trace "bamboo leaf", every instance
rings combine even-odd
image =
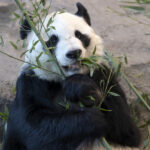
[[[90,76],[92,77],[94,73],[95,69],[96,68],[91,67],[90,70]]]
[[[65,109],[68,110],[70,106],[70,105],[68,101],[65,105]]]
[[[126,64],[128,64],[128,60],[126,55],[124,55],[124,60]]]
[[[108,92],[110,95],[115,96],[121,96],[119,94],[112,92]]]
[[[95,47],[92,54],[95,55],[96,51],[96,45]]]
[[[0,44],[3,48],[4,46],[4,41],[2,36],[0,36]]]
[[[21,59],[29,50],[25,50],[27,51],[22,52],[20,56]]]
[[[51,23],[52,25],[53,21],[53,18],[51,17],[48,22],[47,25],[47,27],[49,27]]]
[[[148,33],[145,33],[145,35],[150,35],[150,32],[146,32]]]
[[[87,97],[91,99],[89,100],[95,101],[95,98],[93,96],[89,96]]]
[[[46,1],[44,0],[39,1],[41,2],[44,7],[46,5]]]
[[[111,112],[112,110],[105,109],[103,108],[99,108],[100,112],[101,111]]]
[[[138,11],[144,11],[146,9],[144,7],[140,6],[132,6],[126,5],[122,5],[122,7],[132,9]]]
[[[39,40],[38,40],[34,42],[33,45],[34,47],[38,44]]]
[[[23,40],[22,47],[23,48],[25,48],[26,42],[26,40]]]
[[[140,126],[140,128],[144,128],[149,125],[150,125],[150,119],[148,119],[144,124]]]
[[[55,30],[57,29],[53,26],[49,26],[54,30]]]
[[[38,66],[32,66],[28,69],[31,70],[33,70],[39,68]]]
[[[44,31],[47,32],[51,31],[50,30],[50,28],[48,28]]]
[[[7,116],[9,116],[9,111],[7,106],[5,104],[4,111]]]
[[[122,65],[122,62],[119,62],[116,72],[117,77],[120,73]]]
[[[19,19],[20,17],[20,15],[15,12],[13,12],[13,14],[15,17],[15,19]]]
[[[41,68],[41,65],[40,60],[39,60],[43,53],[42,51],[36,58],[36,62],[39,68],[40,66]]]
[[[86,107],[80,102],[79,101],[79,106],[82,108]]]
[[[62,9],[62,10],[57,13],[60,14],[65,13],[65,9]]]
[[[10,42],[11,46],[15,49],[17,50],[18,48],[16,44],[14,44],[11,40]]]

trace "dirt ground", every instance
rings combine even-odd
[[[130,10],[123,10],[120,6],[123,0],[61,0],[52,0],[52,4],[51,11],[58,10],[63,8],[68,11],[74,13],[76,12],[76,8],[75,4],[79,1],[87,8],[90,15],[91,16],[92,26],[95,30],[104,40],[105,48],[111,52],[116,56],[126,54],[128,59],[128,64],[126,67],[126,72],[129,77],[136,87],[142,91],[150,95],[150,36],[144,34],[150,31],[150,26],[143,25],[138,23],[132,19],[127,16],[129,15],[136,19],[150,24],[150,20],[149,20],[141,13],[134,12]],[[13,17],[11,11],[19,11],[15,4],[14,0],[0,0],[0,35],[2,35],[4,39],[5,45],[1,50],[19,58],[21,53],[24,51],[20,48],[19,50],[14,50],[8,41],[17,41],[19,38],[19,27],[18,22],[14,22],[12,19]],[[11,100],[14,98],[14,88],[18,73],[20,69],[21,63],[2,54],[0,54],[0,104],[1,102],[1,98]],[[124,86],[128,96],[134,99],[134,95],[131,95],[130,90],[125,86]],[[123,13],[123,16],[117,12]]]

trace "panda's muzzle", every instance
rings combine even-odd
[[[77,49],[75,50],[69,51],[66,55],[67,58],[71,59],[75,59],[75,60],[79,58],[81,56],[82,52],[82,50],[81,49]]]
[[[79,60],[80,57],[82,53],[82,50],[81,49],[77,49],[75,50],[69,51],[66,55],[66,57],[70,59],[70,60],[74,62],[74,63],[64,66],[61,67],[66,71],[79,71],[81,67],[81,66],[78,60]]]
[[[79,63],[73,63],[75,64],[71,64],[67,66],[62,66],[62,68],[66,71],[76,71],[80,70],[81,67]]]

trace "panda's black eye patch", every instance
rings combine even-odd
[[[59,40],[57,36],[56,35],[52,35],[48,41],[46,41],[47,48],[48,47],[55,47],[57,44]]]
[[[75,37],[76,37],[80,40],[81,40],[82,43],[85,48],[87,48],[89,46],[90,42],[90,38],[86,35],[81,33],[80,31],[76,30],[75,33]]]

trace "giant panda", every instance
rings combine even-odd
[[[79,65],[78,62],[79,58],[90,57],[96,45],[96,54],[101,56],[105,55],[103,47],[103,43],[101,37],[96,34],[92,28],[90,18],[86,8],[81,3],[77,3],[77,12],[73,14],[67,12],[59,13],[55,16],[52,24],[57,30],[52,29],[46,34],[42,28],[41,34],[45,42],[48,47],[55,47],[55,49],[50,51],[56,58],[62,70],[65,75],[65,79],[57,75],[58,71],[53,61],[46,61],[50,58],[47,54],[43,53],[39,59],[44,70],[39,68],[31,69],[32,64],[37,64],[36,58],[42,52],[44,52],[44,48],[40,42],[37,43],[34,50],[27,52],[25,58],[26,63],[23,66],[17,80],[16,89],[17,87],[16,97],[13,103],[10,113],[7,130],[3,147],[3,150],[101,150],[105,149],[101,141],[103,137],[107,140],[114,150],[133,149],[138,149],[141,137],[139,130],[136,126],[130,113],[125,94],[118,82],[115,75],[112,76],[109,86],[116,85],[112,87],[112,91],[120,95],[116,96],[108,95],[102,104],[102,108],[107,109],[112,111],[100,111],[94,106],[101,102],[102,94],[104,94],[100,90],[100,81],[102,80],[107,81],[111,69],[102,62],[98,62],[106,69],[103,71],[99,68],[94,71],[93,76],[90,76],[89,68]],[[27,48],[28,50],[32,48],[34,42],[38,40],[37,36],[32,30],[26,19],[20,29],[21,38],[27,40]],[[69,102],[69,108],[67,109],[60,105],[57,101],[65,101]],[[46,26],[52,14],[49,14],[45,20],[44,25]],[[95,101],[93,101],[88,97],[90,96],[94,97]],[[83,103],[84,107],[79,106],[79,102]]]

